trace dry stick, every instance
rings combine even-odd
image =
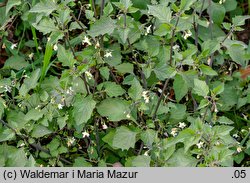
[[[171,67],[172,65],[173,50],[174,38],[176,29],[179,21],[180,15],[180,13],[177,14],[177,19],[174,27],[172,33],[171,37],[171,41],[170,45],[171,43],[170,52],[170,58],[169,63]],[[154,112],[152,117],[153,121],[155,121],[157,112],[159,108],[161,101],[163,98],[164,93],[167,87],[168,83],[170,79],[171,78],[169,78],[165,81],[164,86],[162,90],[162,92],[159,98]]]
[[[92,0],[91,3],[92,3],[91,6],[93,9],[95,18],[97,18],[97,12],[95,6],[95,0]]]
[[[32,143],[34,144],[30,144],[27,140],[28,136],[27,138],[26,136],[22,134],[18,134],[16,130],[13,128],[7,123],[1,119],[0,118],[0,122],[5,126],[10,129],[18,136],[28,143],[29,145],[35,149],[43,152],[50,155],[51,157],[50,151],[46,149],[45,149],[38,144]],[[61,157],[59,157],[60,160],[68,164],[72,164],[73,163]]]

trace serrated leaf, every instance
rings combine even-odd
[[[175,77],[173,85],[175,96],[177,102],[178,102],[186,95],[188,91],[188,87],[186,82],[181,75],[177,74]]]
[[[228,118],[224,116],[220,116],[222,117],[219,117],[218,122],[221,124],[229,124],[227,125],[231,124],[234,124],[234,122]]]
[[[57,6],[55,2],[53,1],[47,0],[43,0],[45,1],[41,1],[38,3],[33,7],[29,10],[29,12],[36,13],[45,13],[46,17],[47,16],[53,12],[53,11],[57,9]]]
[[[4,67],[2,68],[7,69],[12,69],[19,70],[23,68],[28,66],[29,64],[29,63],[25,61],[24,57],[22,57],[18,55],[16,55],[9,57],[5,62]]]
[[[93,37],[95,37],[101,35],[108,34],[108,35],[112,34],[116,26],[115,25],[115,21],[109,17],[102,16],[102,17],[93,24],[90,28],[89,35]]]
[[[21,0],[8,0],[6,6],[6,15],[7,15],[12,7],[16,6],[21,4]]]
[[[39,109],[33,109],[35,108],[32,109],[26,114],[24,119],[27,121],[33,120],[36,121],[41,118],[43,117],[43,112],[38,110]]]
[[[46,127],[42,125],[35,125],[32,131],[31,136],[35,138],[39,138],[49,134],[53,132]]]
[[[32,24],[36,29],[44,34],[49,34],[47,33],[58,31],[58,29],[55,25],[54,21],[52,19],[48,18],[44,18],[37,24]]]
[[[39,78],[40,74],[40,70],[39,68],[32,72],[33,73],[29,76],[31,77],[26,78],[19,91],[19,92],[21,96],[25,96],[30,90],[36,87],[38,83],[37,82]]]
[[[147,129],[147,130],[141,133],[141,139],[144,143],[146,145],[149,147],[152,147],[152,143],[153,144],[155,139],[157,136],[157,135],[156,131],[151,129]]]
[[[76,60],[75,60],[72,52],[68,50],[64,50],[66,49],[61,45],[58,45],[58,51],[57,56],[59,61],[63,63],[62,64],[63,66],[67,66],[72,68],[76,62]]]
[[[202,64],[201,66],[200,64],[200,68],[203,74],[211,76],[215,76],[218,75],[216,71],[215,71],[210,67],[206,65]]]
[[[130,148],[134,148],[134,147],[136,140],[136,135],[137,133],[132,131],[128,128],[124,126],[122,126],[117,128],[113,138],[113,142],[112,144],[114,147],[119,148],[123,150],[128,150]]]
[[[172,11],[171,11],[170,7],[167,7],[169,6],[158,4],[160,5],[148,5],[149,13],[150,14],[154,16],[159,19],[161,23],[170,23]]]
[[[108,117],[109,121],[119,121],[125,119],[127,119],[126,114],[130,111],[129,108],[129,104],[127,101],[117,98],[108,98],[104,100],[97,106],[97,109],[98,113],[102,116]]]
[[[85,123],[89,120],[96,105],[96,103],[93,99],[91,95],[85,97],[78,95],[75,100],[74,104],[73,105],[73,113],[74,119],[77,125],[80,125]]]
[[[203,97],[207,96],[209,92],[209,88],[205,81],[203,81],[198,79],[194,79],[194,87],[193,89],[194,93],[195,93],[200,96],[204,96]]]
[[[119,85],[113,82],[106,82],[104,85],[106,93],[111,97],[115,97],[123,95],[125,92],[125,90]]]

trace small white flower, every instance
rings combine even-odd
[[[150,26],[146,27],[146,30],[145,35],[148,35],[150,32],[152,25],[148,25]]]
[[[25,146],[25,143],[22,143],[18,146],[21,147]]]
[[[186,39],[192,35],[192,33],[189,29],[186,33],[186,30],[184,33],[184,37],[183,35],[184,39]]]
[[[111,51],[107,51],[104,56],[104,57],[109,58],[107,57],[112,57],[112,52]]]
[[[220,0],[219,3],[220,4],[226,3],[224,2],[227,0]]]
[[[150,100],[149,95],[149,91],[143,91],[142,94],[143,99],[144,97],[145,103],[149,103],[149,98]]]
[[[211,63],[211,57],[208,57],[207,64],[210,65]]]
[[[70,88],[66,90],[66,93],[70,95],[75,91],[71,88],[73,87],[68,87]]]
[[[49,36],[47,39],[48,43],[51,39]]]
[[[30,60],[32,60],[34,55],[34,53],[30,53],[28,56]]]
[[[9,92],[9,94],[12,90],[10,86],[6,85],[4,86],[5,92]]]
[[[105,124],[103,124],[102,127],[102,129],[107,129],[109,127]]]
[[[83,40],[82,41],[83,46],[86,42],[88,45],[92,45],[89,38],[86,36],[85,35]]]
[[[86,71],[85,74],[88,79],[91,80],[93,76],[89,71]]]
[[[176,43],[173,47],[174,50],[179,50],[180,48],[181,47],[177,44]]]
[[[35,106],[36,111],[38,108],[39,110],[41,106],[39,105],[36,107]]]
[[[53,50],[56,51],[58,50],[58,47],[56,43],[53,47]]]
[[[180,122],[179,123],[179,128],[183,129],[184,128],[186,127],[186,124],[183,122],[184,123]]]
[[[196,144],[199,149],[203,147],[204,142],[201,141],[197,144]]]
[[[100,47],[99,41],[98,40],[95,45],[95,49],[101,48]]]
[[[239,154],[242,150],[242,148],[241,147],[237,147],[237,151]]]
[[[42,50],[42,47],[40,46],[38,46],[38,50]]]
[[[68,138],[67,145],[68,147],[72,146],[75,141],[75,138],[73,136],[72,138]]]
[[[147,156],[149,156],[149,151],[145,151],[144,155]]]
[[[234,134],[233,135],[234,138],[238,138],[240,136],[237,134],[238,133]]]
[[[17,47],[17,43],[13,44],[12,43],[11,48],[12,50]]]
[[[7,48],[6,47],[5,43],[3,43],[2,48],[3,49]]]
[[[131,117],[129,113],[127,113],[126,118],[130,119]]]
[[[88,137],[89,137],[89,133],[85,131],[83,133],[82,131],[83,138]]]
[[[220,145],[221,144],[218,140],[216,143],[216,145]]]
[[[63,105],[62,104],[58,104],[57,108],[58,106],[58,109],[62,109],[63,107]]]
[[[176,128],[172,128],[171,133],[170,134],[175,137],[177,135],[178,129]]]

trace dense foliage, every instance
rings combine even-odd
[[[171,166],[250,166],[250,160],[250,112],[250,72],[249,61],[250,57],[249,30],[250,9],[247,1],[241,0],[100,0],[79,1],[69,0],[9,0],[0,2],[0,118],[0,166]]]

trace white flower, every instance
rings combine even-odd
[[[34,53],[30,53],[28,56],[31,61],[34,55]]]
[[[83,46],[86,42],[88,45],[92,45],[89,38],[86,36],[85,35],[83,40],[82,41]]]
[[[6,47],[5,43],[3,43],[2,48],[3,49],[7,48]]]
[[[48,43],[51,39],[49,36],[47,39]]]
[[[58,47],[56,43],[53,47],[53,50],[56,51],[58,50]]]
[[[100,45],[98,40],[95,45],[95,49],[100,48]]]
[[[72,144],[73,146],[74,141],[75,143],[75,138],[73,136],[72,138],[68,138],[67,145],[69,148]]]
[[[17,43],[13,44],[12,43],[11,48],[12,50],[17,47]]]
[[[6,85],[4,86],[5,92],[9,92],[9,94],[12,90],[10,86]]]
[[[207,64],[210,65],[211,63],[211,57],[208,57]]]
[[[147,156],[149,156],[149,153],[148,155],[149,151],[145,151],[144,155]]]
[[[91,80],[93,76],[89,71],[86,71],[85,74],[89,80]]]
[[[227,0],[220,0],[219,3],[220,4],[226,3],[224,2]]]
[[[184,123],[180,122],[179,123],[179,128],[183,129],[184,128],[186,127],[186,124],[183,122]]]
[[[105,124],[103,124],[102,127],[102,129],[107,129],[109,127]]]
[[[151,27],[153,25],[148,25],[150,26],[146,27],[146,31],[145,35],[148,35],[150,33]]]
[[[21,147],[25,146],[25,143],[22,143],[18,146]]]
[[[242,148],[241,147],[237,147],[237,151],[239,154],[242,150]]]
[[[38,50],[42,50],[42,47],[40,46],[38,46]]]
[[[89,137],[89,133],[85,131],[83,133],[82,131],[83,138],[88,137]]]
[[[196,144],[199,149],[203,147],[204,142],[201,141],[197,144]]]
[[[129,113],[127,113],[126,118],[130,119],[131,117]]]
[[[238,134],[233,134],[234,139],[235,138],[238,138],[239,137]]]
[[[171,133],[170,134],[175,137],[177,135],[178,129],[176,128],[172,128]]]
[[[71,95],[72,94],[74,90],[73,91],[72,87],[68,87],[70,88],[66,90],[66,93]]]
[[[143,91],[142,94],[143,99],[144,97],[145,103],[149,103],[149,91]]]
[[[58,106],[58,109],[62,109],[63,107],[63,105],[62,104],[58,104],[57,108]]]
[[[104,57],[109,58],[107,57],[112,57],[112,52],[111,51],[107,51],[104,56]]]
[[[34,108],[37,110],[42,106],[38,105],[38,106]]]
[[[184,37],[183,35],[184,39],[186,39],[192,35],[192,33],[189,29],[187,32],[184,32]]]
[[[179,50],[180,46],[177,44],[176,43],[173,47],[174,50]]]

